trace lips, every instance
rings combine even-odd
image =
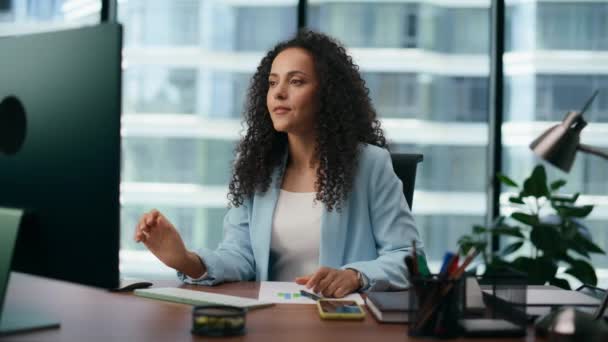
[[[273,108],[273,113],[278,114],[284,114],[290,111],[291,109],[288,107],[280,106]]]

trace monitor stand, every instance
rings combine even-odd
[[[0,207],[0,309],[4,309],[0,313],[0,336],[22,332],[50,328],[56,328],[60,326],[59,322],[55,319],[50,318],[34,309],[32,310],[21,306],[20,304],[6,301],[11,269],[11,264],[17,237],[23,214],[23,210],[4,208]]]
[[[1,314],[0,323],[0,336],[8,335],[32,331],[53,328],[60,328],[60,322],[52,317],[49,317],[39,312],[22,309],[5,308]]]

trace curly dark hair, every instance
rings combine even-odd
[[[315,158],[319,161],[315,186],[316,190],[316,200],[323,202],[330,212],[334,207],[340,212],[341,205],[351,190],[359,157],[359,143],[373,144],[388,149],[387,143],[369,96],[369,90],[361,76],[356,65],[339,42],[323,34],[311,31],[301,31],[294,38],[280,43],[270,50],[262,60],[250,83],[244,112],[247,132],[236,148],[236,158],[230,183],[228,197],[231,205],[240,206],[246,198],[252,197],[256,191],[266,192],[270,186],[273,170],[281,164],[287,149],[287,134],[275,130],[267,107],[266,98],[269,87],[268,79],[272,63],[278,54],[288,48],[303,48],[312,54],[319,83],[319,110],[315,124],[316,132]]]

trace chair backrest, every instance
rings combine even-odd
[[[411,210],[413,206],[413,195],[415,183],[417,164],[423,161],[423,154],[408,154],[392,153],[391,157],[394,171],[403,183],[403,192]]]

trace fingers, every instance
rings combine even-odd
[[[336,291],[334,293],[334,297],[339,298],[341,298],[345,296],[351,292],[344,287],[338,287]]]
[[[158,221],[160,214],[158,210],[154,209],[153,209],[146,215],[145,222],[147,226],[152,227],[156,225]]]
[[[332,295],[326,291],[327,287],[331,285],[338,276],[339,272],[338,270],[326,267],[321,267],[318,271],[314,273],[306,283],[306,288],[312,288],[314,293],[321,293],[325,296]]]
[[[143,214],[136,227],[135,231],[134,238],[136,242],[145,242],[145,240],[149,238],[151,229],[157,225],[160,218],[162,216],[158,210],[154,209],[149,212],[144,214]]]
[[[318,271],[311,275],[303,277],[297,277],[295,281],[299,284],[304,283],[308,277],[309,278],[306,284],[306,288],[312,288],[314,293],[320,293],[325,297],[332,297],[341,298],[349,294],[358,288],[358,280],[353,279],[352,271],[348,270],[339,270],[325,267],[321,267]]]
[[[149,237],[149,232],[144,230],[138,230],[137,232],[136,230],[135,236],[134,238],[136,242],[141,242],[145,243]]]
[[[306,284],[307,289],[313,288],[329,273],[330,269],[326,267],[321,267],[321,268],[315,272],[311,278],[310,278]]]
[[[314,274],[310,274],[305,276],[295,278],[295,282],[299,285],[306,285],[306,284],[312,276]]]
[[[337,276],[338,275],[336,270],[332,270],[318,283],[314,290],[314,292],[323,294],[323,296],[328,297],[329,297],[333,294],[327,291],[327,290],[330,285],[336,280]]]
[[[329,284],[323,292],[324,296],[328,297],[332,297],[336,296],[336,290],[340,287],[344,286],[344,281],[343,277],[339,276],[338,276]]]

